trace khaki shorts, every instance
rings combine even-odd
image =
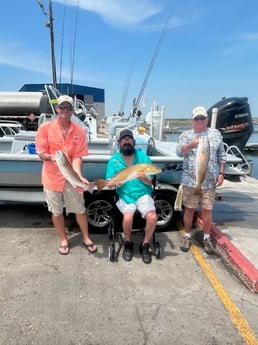
[[[55,190],[44,189],[46,200],[48,207],[48,209],[53,215],[58,216],[63,214],[64,206],[66,210],[66,214],[70,213],[81,214],[85,213],[86,211],[84,203],[84,198],[83,194],[81,194],[74,188],[69,183],[65,183],[64,190],[63,192],[53,191]]]
[[[127,213],[135,213],[136,210],[138,210],[141,214],[143,218],[144,218],[147,213],[151,211],[155,211],[155,206],[153,198],[149,195],[143,195],[143,196],[139,198],[135,204],[133,203],[127,204],[123,199],[119,199],[116,204],[118,208],[122,214]]]
[[[192,208],[196,209],[199,205],[202,208],[209,210],[212,210],[215,197],[215,189],[208,189],[202,190],[202,194],[201,196],[197,195],[194,194],[194,188],[183,186],[183,204],[185,207]]]

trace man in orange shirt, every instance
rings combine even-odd
[[[44,123],[39,127],[36,138],[36,150],[39,156],[43,160],[42,177],[42,182],[49,210],[52,214],[53,223],[60,238],[60,242],[59,253],[63,255],[68,255],[70,250],[68,239],[65,230],[65,224],[63,212],[64,205],[67,213],[76,213],[76,220],[80,227],[83,238],[83,245],[92,253],[97,251],[97,248],[91,240],[88,231],[88,221],[84,204],[84,199],[83,194],[78,192],[62,175],[55,161],[55,155],[56,151],[61,150],[65,153],[73,168],[83,183],[89,183],[82,175],[82,156],[88,155],[88,148],[84,129],[71,121],[73,110],[73,99],[66,95],[58,97],[56,108],[57,118],[49,122]]]

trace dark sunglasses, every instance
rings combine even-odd
[[[196,116],[198,117],[194,118],[194,121],[198,121],[199,120],[203,121],[207,118],[203,116]]]
[[[73,109],[73,107],[72,106],[68,106],[61,105],[57,106],[62,110],[66,110],[65,109],[69,111],[72,111]]]

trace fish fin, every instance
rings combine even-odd
[[[106,180],[102,179],[96,179],[95,182],[96,182],[98,191],[100,191],[106,186],[107,182]]]
[[[92,194],[95,186],[95,182],[88,182],[90,183],[85,186],[85,190]]]

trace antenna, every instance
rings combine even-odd
[[[56,64],[55,60],[54,43],[54,34],[53,23],[52,4],[52,0],[49,0],[49,10],[48,14],[45,10],[44,6],[41,1],[42,0],[38,0],[38,3],[43,13],[48,19],[46,23],[46,28],[47,26],[50,30],[50,38],[51,52],[52,68],[53,86],[55,89],[56,87]]]

